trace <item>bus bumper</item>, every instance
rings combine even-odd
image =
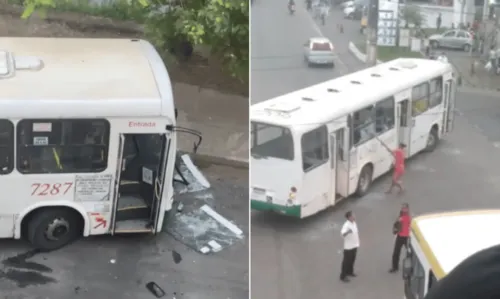
[[[251,200],[251,209],[259,211],[269,211],[274,212],[288,216],[299,218],[301,218],[301,206],[299,205],[280,205],[268,202],[261,201],[255,200]]]

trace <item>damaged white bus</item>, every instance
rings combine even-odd
[[[176,113],[169,75],[162,60],[152,45],[142,40],[115,39],[23,38],[1,37],[0,42],[0,185],[2,207],[0,213],[0,238],[25,238],[39,249],[52,250],[65,245],[81,236],[124,233],[156,233],[161,230],[165,212],[171,209],[173,197],[173,180],[177,149],[177,132],[187,131],[176,126]]]
[[[444,135],[452,130],[454,117],[455,85],[451,64],[423,59],[405,59],[401,58],[259,103],[251,106],[251,207],[256,210],[276,212],[300,218],[307,217],[336,204],[340,200],[354,194],[363,195],[368,192],[372,180],[389,171],[393,160],[392,155],[383,147],[382,142],[392,149],[400,143],[406,144],[406,155],[410,157],[424,150],[433,150]]]

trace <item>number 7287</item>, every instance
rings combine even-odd
[[[73,182],[65,182],[63,183],[34,183],[31,185],[32,191],[31,196],[51,196],[64,195],[68,193],[71,189],[73,185]]]

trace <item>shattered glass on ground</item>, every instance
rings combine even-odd
[[[230,221],[226,219],[212,208],[215,204],[216,200],[210,187],[210,183],[206,179],[200,171],[193,163],[188,155],[183,155],[178,158],[178,168],[181,173],[176,175],[176,180],[174,183],[175,194],[174,199],[176,203],[174,206],[175,211],[170,211],[170,218],[165,224],[164,231],[173,236],[176,240],[197,251],[205,254],[211,252],[217,252],[234,244],[244,238],[243,232]]]

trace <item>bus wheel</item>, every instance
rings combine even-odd
[[[434,126],[429,133],[425,150],[427,152],[431,152],[435,150],[438,144],[439,139],[437,130]]]
[[[36,248],[45,251],[49,251],[58,249],[78,239],[81,234],[82,223],[80,215],[73,211],[65,208],[46,208],[39,211],[33,216],[28,224],[27,233],[28,241]]]
[[[366,164],[363,168],[359,177],[356,193],[357,196],[360,197],[364,196],[368,191],[371,185],[372,181],[373,170],[371,166]]]

